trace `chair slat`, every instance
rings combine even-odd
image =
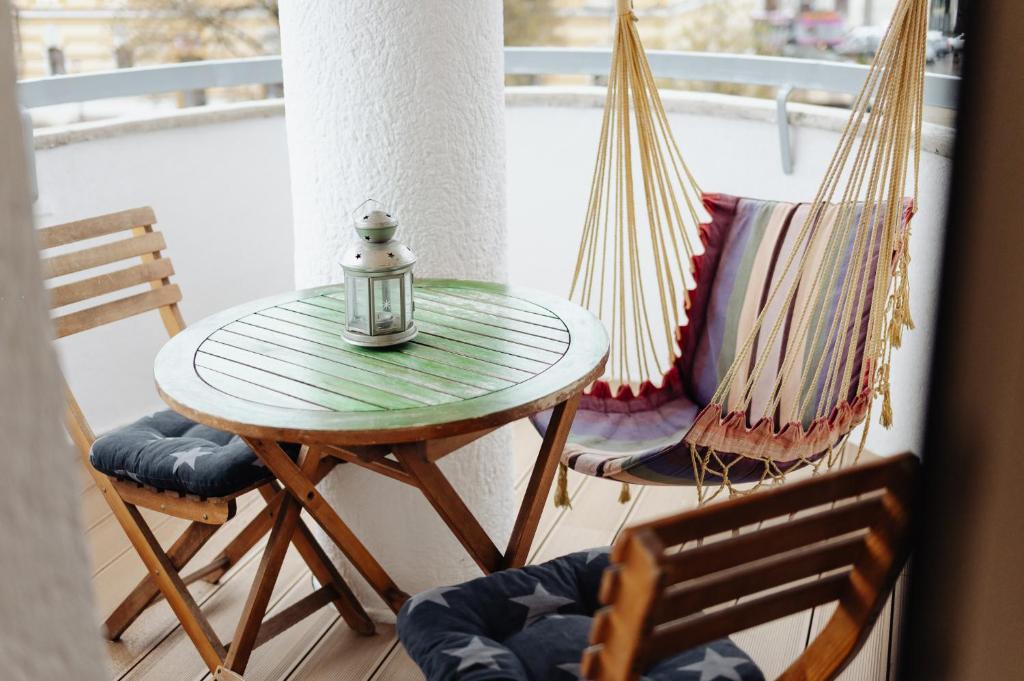
[[[52,288],[50,292],[51,308],[57,308],[134,286],[162,280],[173,275],[174,271],[171,260],[167,258],[160,258],[124,269],[98,275]]]
[[[174,492],[153,490],[134,483],[111,479],[110,484],[125,502],[146,508],[155,509],[172,516],[212,525],[222,525],[234,516],[236,510],[235,495],[228,498],[202,498],[180,495]]]
[[[817,542],[822,541],[868,527],[877,521],[884,508],[881,496],[875,496],[804,517],[691,549],[665,556],[663,562],[666,584],[673,584],[730,568]]]
[[[771,495],[740,497],[694,510],[682,518],[667,518],[648,524],[666,546],[680,545],[695,539],[749,526],[765,520],[791,514],[803,510],[880,490],[893,482],[894,470],[892,461],[883,460],[862,464],[848,470],[841,476],[818,477],[787,484],[773,490]],[[898,463],[907,477],[914,472],[909,464]]]
[[[688,616],[703,609],[741,597],[828,572],[854,563],[864,551],[866,531],[855,535],[830,542],[806,547],[687,583],[666,593],[653,609],[651,618],[656,625]]]
[[[850,571],[844,571],[747,601],[742,602],[729,608],[691,616],[675,622],[657,627],[646,643],[641,645],[644,660],[649,661],[659,660],[678,651],[771,621],[795,612],[801,611],[839,599],[849,584]]]
[[[37,232],[41,249],[50,248],[78,241],[154,224],[157,220],[151,207],[142,207],[43,228]]]
[[[180,302],[183,297],[177,285],[172,284],[64,315],[55,318],[56,337],[60,338],[138,314]]]
[[[43,276],[47,279],[85,270],[142,255],[158,253],[167,247],[164,238],[160,232],[150,232],[121,240],[51,257],[43,260]]]

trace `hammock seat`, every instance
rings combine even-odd
[[[675,331],[680,356],[658,384],[645,380],[636,392],[624,384],[614,394],[606,382],[597,382],[582,399],[561,459],[564,465],[580,473],[634,484],[709,484],[753,482],[782,475],[789,470],[821,459],[866,417],[872,381],[861,379],[862,362],[871,307],[877,247],[862,270],[864,291],[859,326],[854,315],[842,319],[858,337],[855,351],[839,360],[840,372],[851,371],[849,391],[821,410],[816,408],[824,390],[824,376],[813,399],[807,401],[793,380],[781,390],[783,397],[772,419],[755,419],[765,405],[755,397],[745,411],[723,414],[712,398],[766,303],[771,286],[777,285],[778,268],[797,244],[794,235],[811,205],[704,194],[701,199],[712,219],[699,227],[703,252],[693,258],[696,286],[690,293],[686,321]],[[790,306],[769,310],[757,333],[762,343],[780,314],[786,318],[775,356],[780,365],[786,353],[797,352],[816,365],[825,353],[823,365],[830,365],[835,347],[795,347],[786,333],[795,312],[807,306],[808,296],[814,296],[813,306],[826,315],[824,323],[829,326],[837,312],[843,286],[852,285],[843,275],[849,262],[842,262],[832,284],[814,287],[811,275],[820,268],[809,267]],[[792,401],[804,397],[808,404],[801,421],[781,422],[780,414],[791,413]],[[817,230],[832,230],[836,211],[827,211]],[[550,418],[550,412],[534,416],[534,424],[543,434]],[[905,229],[914,209],[908,199],[902,216]],[[849,259],[853,250],[852,235],[838,257]],[[777,372],[767,370],[762,398],[771,392],[766,380]],[[863,204],[858,204],[854,220],[859,222]],[[748,376],[740,374],[733,381],[744,381]],[[889,255],[897,263],[897,252]]]

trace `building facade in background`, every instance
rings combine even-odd
[[[280,53],[277,0],[15,0],[13,14],[19,79],[210,59],[247,57]],[[720,52],[868,62],[875,52],[898,0],[633,0],[647,49]],[[543,45],[567,47],[609,47],[615,24],[616,0],[504,0],[505,40],[507,45]],[[37,127],[135,114],[144,108],[190,106],[280,95],[280,86],[268,88],[232,88],[55,107],[31,112]],[[928,56],[932,70],[957,74],[959,70],[951,39],[934,29]],[[932,26],[952,30],[961,0],[932,0]],[[772,95],[762,88],[709,83],[666,83],[670,86],[756,96]],[[510,77],[509,84],[591,84],[595,78],[561,76],[530,77]]]
[[[276,0],[210,0],[202,4],[188,0],[14,0],[13,5],[19,80],[63,73],[81,73],[161,63],[172,63],[205,59],[253,56],[279,53]]]
[[[201,59],[249,56],[278,53],[277,0],[209,0],[203,4],[188,0],[17,0],[14,4],[14,20],[20,79]],[[849,58],[852,54],[830,51],[851,34],[863,36],[864,50],[871,47],[873,34],[882,32],[898,0],[634,0],[635,12],[643,22],[643,38],[650,49],[783,54],[808,57]],[[616,0],[505,0],[507,44],[582,47],[609,46],[612,34]],[[955,29],[960,0],[932,0],[932,29],[949,33]]]

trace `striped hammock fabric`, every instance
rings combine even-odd
[[[843,262],[824,262],[826,237],[798,242],[797,235],[812,206],[707,193],[702,197],[712,220],[701,226],[702,253],[693,258],[696,280],[685,322],[676,332],[681,357],[665,375],[660,388],[645,382],[636,394],[626,388],[613,395],[606,384],[599,383],[582,399],[562,462],[579,473],[645,484],[718,483],[727,475],[731,482],[758,481],[820,458],[865,417],[872,388],[871,369],[863,360],[878,255],[878,245],[868,252],[869,266],[857,269],[859,278],[847,275],[855,233],[841,234],[847,244],[830,252]],[[725,412],[712,399],[762,311],[766,314],[754,343],[766,343],[771,329],[781,317],[782,333],[776,335],[769,355],[775,363],[757,374],[752,401],[737,410],[749,372],[734,373]],[[796,295],[789,303],[768,293],[778,282],[780,267],[795,249],[814,248],[807,267],[786,276],[799,278]],[[811,323],[835,331],[810,342],[807,333],[793,339],[786,334],[800,310],[814,310]],[[840,291],[853,285],[862,290],[860,316],[839,316],[848,329],[838,329]],[[791,352],[800,359],[791,365],[811,370],[782,372],[781,400],[771,409],[772,384]],[[831,208],[814,227],[822,237],[832,234],[839,208]],[[850,384],[843,395],[828,387],[827,373],[814,368],[837,366],[831,384]],[[545,430],[549,416],[543,413],[534,420],[539,430]],[[823,270],[838,273],[826,281],[813,275]],[[913,213],[908,200],[903,217],[905,226]],[[854,220],[859,222],[866,204],[858,204]],[[856,342],[837,343],[835,339],[855,335]]]

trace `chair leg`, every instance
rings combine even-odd
[[[160,590],[152,575],[147,575],[115,609],[105,622],[105,633],[109,640],[118,640],[129,625],[151,604],[160,596]],[[199,551],[221,526],[192,522],[166,553],[171,565],[178,572]],[[193,580],[184,579],[186,584]]]
[[[180,578],[186,586],[201,579],[213,585],[254,546],[269,532],[273,522],[273,516],[280,504],[281,495],[271,496],[270,501],[211,562]],[[105,622],[104,631],[109,640],[118,640],[124,632],[141,614],[148,607],[161,598],[161,593],[151,576],[147,575],[115,609]],[[166,553],[179,572],[222,526],[193,522]]]
[[[106,497],[112,511],[173,611],[203,660],[212,673],[226,657],[226,650],[218,637],[192,597],[171,561],[160,545],[135,505],[125,503],[102,475],[97,473],[94,477],[99,488]]]

